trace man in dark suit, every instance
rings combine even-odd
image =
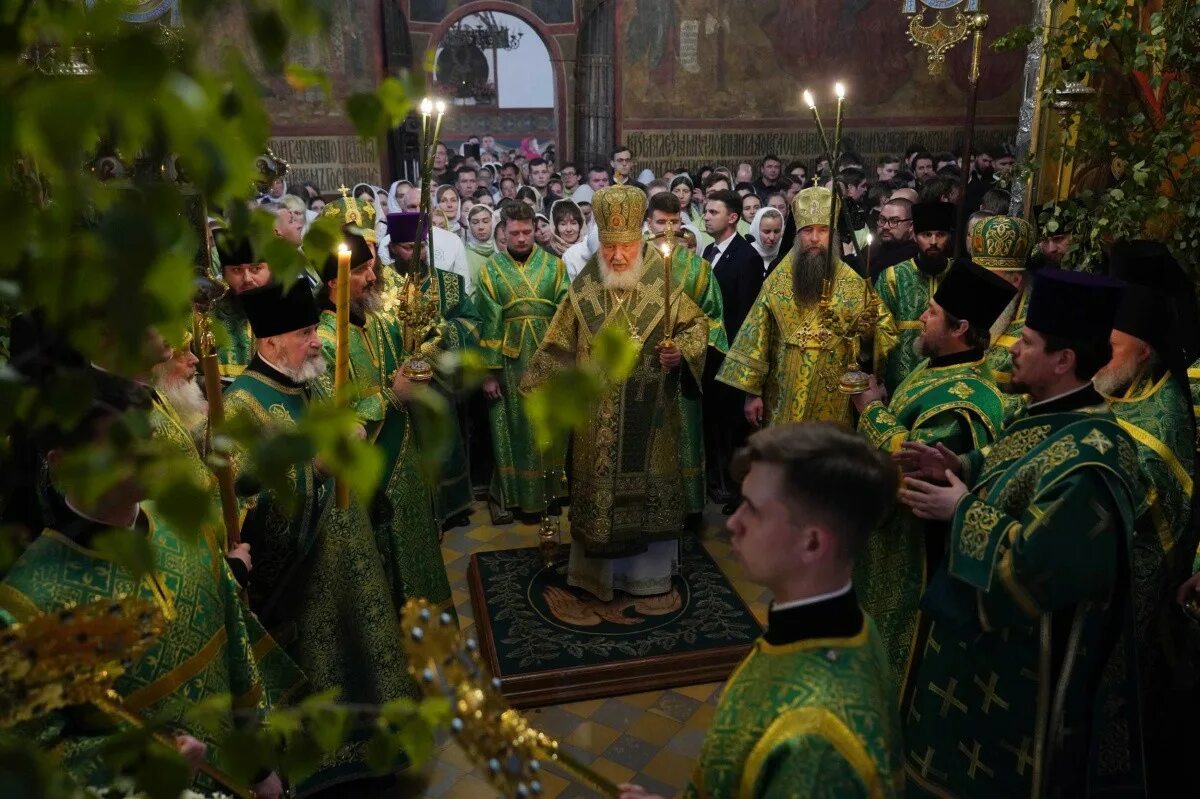
[[[752,245],[736,232],[742,200],[737,193],[729,190],[717,190],[708,194],[704,211],[705,229],[715,239],[702,254],[711,265],[722,294],[726,332],[732,344],[763,283],[763,261]],[[723,359],[715,356],[706,360],[704,380],[704,412],[709,494],[717,501],[726,503],[724,512],[732,513],[737,503],[737,485],[727,472],[734,451],[744,443],[747,432],[741,411],[742,399],[740,392],[716,381],[715,376]]]

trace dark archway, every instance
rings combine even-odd
[[[593,3],[584,3],[581,12],[584,16],[578,40],[575,91],[575,156],[582,170],[593,164],[607,164],[614,144],[616,109],[616,69],[615,48],[616,0],[600,0]]]

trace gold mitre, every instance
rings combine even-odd
[[[643,191],[635,187],[620,185],[614,185],[597,190],[592,199],[593,216],[598,228],[598,237],[601,244],[624,244],[642,241],[642,226],[647,205],[647,198]]]
[[[813,225],[829,225],[832,195],[830,190],[822,187],[813,186],[804,189],[797,193],[792,202],[792,210],[797,230]]]

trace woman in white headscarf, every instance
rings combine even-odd
[[[763,260],[764,275],[768,274],[782,258],[781,254],[785,221],[782,214],[777,209],[770,207],[762,207],[756,214],[750,226],[750,240],[753,247]]]
[[[496,245],[494,237],[495,217],[491,208],[482,204],[475,204],[470,207],[467,213],[467,224],[464,231],[467,258],[472,281],[477,286],[479,272],[483,266],[496,252]]]

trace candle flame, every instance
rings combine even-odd
[[[446,109],[446,105],[444,101],[438,100],[435,105],[436,111],[439,116],[444,114]]]
[[[803,92],[803,99],[806,105],[811,109],[815,108],[815,101],[811,91],[805,89]]]
[[[873,237],[872,235],[868,233],[866,237],[866,243],[869,248],[873,242]]]
[[[420,102],[420,110],[423,115],[429,115],[433,109],[433,101],[427,97]]]
[[[339,243],[338,248],[338,253],[341,254],[350,252],[350,249],[347,244],[343,242],[344,243]]]
[[[669,256],[670,252],[670,247],[668,243],[664,241],[658,246],[663,256],[665,257]]]
[[[845,87],[841,82],[837,82],[834,87],[836,96],[839,100],[843,100],[845,96]]]

